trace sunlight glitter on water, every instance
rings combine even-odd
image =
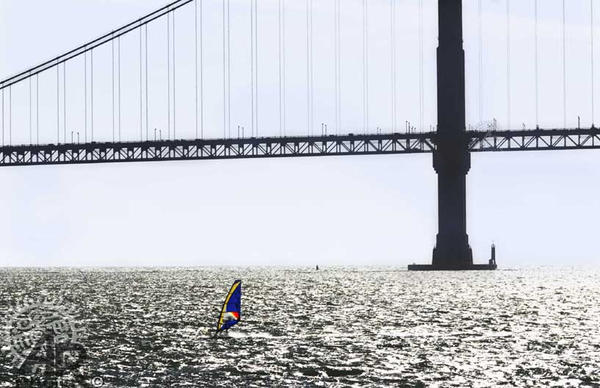
[[[82,367],[91,375],[100,375],[108,385],[117,387],[251,384],[258,386],[310,385],[321,386],[336,384],[430,386],[575,386],[600,384],[600,271],[545,269],[488,272],[422,273],[390,269],[335,268],[316,272],[305,269],[197,269],[0,270],[4,282],[0,286],[0,320],[6,332],[11,305],[30,298],[62,296],[64,304],[75,306],[80,320],[88,329],[84,343],[89,357]],[[243,279],[242,322],[232,329],[228,338],[210,339],[225,292],[236,277]],[[11,382],[14,374],[6,350],[1,355],[0,382]]]

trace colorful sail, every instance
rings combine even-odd
[[[217,324],[217,333],[228,329],[239,322],[241,319],[241,294],[242,290],[241,285],[241,280],[236,280],[231,287],[224,302]]]

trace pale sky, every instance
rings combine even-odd
[[[436,182],[430,155],[384,156],[179,162],[81,166],[0,168],[0,232],[0,266],[312,265],[401,265],[430,262],[437,227]],[[496,242],[499,264],[504,267],[539,265],[598,265],[596,220],[600,218],[599,151],[473,154],[468,183],[468,231],[476,262],[488,261],[491,241]],[[535,127],[534,0],[510,1],[510,50],[506,46],[506,0],[483,0],[481,78],[479,73],[478,0],[467,0],[465,4],[465,46],[467,58],[467,121],[471,126],[496,117],[501,128]],[[168,3],[160,0],[1,0],[0,5],[0,79],[5,78],[84,43]],[[423,121],[419,117],[419,67],[418,1],[397,0],[397,130],[403,130],[405,119],[426,129],[435,123],[435,84],[436,8],[434,0],[423,0]],[[566,15],[567,126],[576,126],[578,114],[584,126],[590,126],[592,114],[590,1],[569,0]],[[563,127],[562,0],[539,0],[539,122],[542,127]],[[369,132],[392,130],[389,1],[369,0]],[[286,125],[288,134],[306,134],[306,2],[289,0],[286,10]],[[342,132],[362,131],[362,54],[360,1],[342,0]],[[276,1],[259,1],[258,48],[258,93],[261,136],[279,133]],[[223,136],[222,14],[219,0],[204,0],[205,137]],[[333,129],[333,1],[313,1],[315,133],[324,122]],[[232,92],[232,128],[250,127],[249,1],[231,1]],[[194,137],[193,3],[177,11],[177,137]],[[149,27],[150,128],[166,128],[166,24],[162,21]],[[123,140],[139,139],[139,35],[123,38]],[[95,141],[112,139],[111,82],[111,45],[95,52]],[[67,67],[67,133],[85,130],[83,110],[83,63],[78,59]],[[40,142],[56,142],[55,70],[40,78]],[[29,143],[28,82],[13,90],[13,144]],[[595,90],[599,81],[600,4],[595,0]],[[510,56],[510,126],[507,105],[507,52]],[[63,116],[58,133],[63,136]]]

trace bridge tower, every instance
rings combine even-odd
[[[439,45],[437,51],[437,91],[438,113],[437,148],[433,156],[433,166],[438,176],[438,232],[431,265],[410,265],[409,270],[450,270],[495,269],[487,265],[474,265],[466,228],[466,176],[470,168],[470,155],[465,125],[465,72],[462,25],[462,0],[439,0]]]

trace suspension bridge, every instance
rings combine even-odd
[[[0,166],[23,166],[121,162],[327,156],[432,153],[434,168],[438,176],[438,232],[432,265],[411,265],[414,270],[496,269],[495,264],[474,264],[467,233],[465,184],[472,152],[600,149],[600,131],[594,125],[594,0],[589,0],[591,52],[591,126],[567,128],[565,6],[562,0],[563,32],[563,84],[564,126],[546,129],[539,127],[539,94],[537,26],[538,0],[534,0],[536,21],[535,59],[536,123],[532,129],[499,129],[495,122],[475,131],[465,121],[465,55],[463,47],[463,0],[438,0],[437,96],[437,123],[425,131],[423,101],[424,97],[422,0],[419,0],[419,127],[406,121],[403,130],[398,129],[398,72],[403,65],[398,56],[397,0],[374,2],[363,0],[352,3],[361,16],[357,31],[361,63],[348,64],[343,55],[343,10],[349,3],[332,0],[330,10],[317,9],[326,0],[289,3],[279,0],[261,9],[257,0],[235,3],[233,10],[229,0],[211,3],[200,0],[178,0],[137,20],[52,59],[0,82],[2,105]],[[369,9],[389,5],[389,86],[390,125],[373,126],[369,68],[380,62],[368,44],[378,39],[370,34]],[[321,58],[316,55],[318,26],[314,15],[329,18],[326,24],[331,35],[331,74],[322,77],[332,84],[329,102],[317,97],[323,86],[315,82]],[[302,4],[305,17],[301,26],[305,36],[303,50],[296,49],[293,59],[288,46],[290,29],[289,8]],[[210,47],[209,13],[221,15],[221,43],[218,61],[222,71],[219,81],[208,73],[209,61],[215,62],[215,43]],[[304,64],[305,87],[289,87],[299,58]],[[342,67],[357,66],[360,85],[350,89]],[[263,19],[272,20],[274,42],[269,46],[259,28]],[[358,110],[361,124],[343,125],[343,113]],[[303,101],[306,113],[292,117],[289,106]],[[334,123],[332,129],[318,119],[320,106],[327,106],[327,119]],[[357,91],[361,101],[345,108],[345,97]],[[507,121],[510,126],[510,82],[507,86]],[[206,86],[220,82],[222,87],[218,96]],[[245,41],[237,43],[235,29],[245,29],[236,34]],[[185,44],[176,36],[192,37]],[[507,19],[510,14],[510,0],[506,0]],[[265,80],[265,73],[274,73],[273,79]],[[239,60],[239,52],[245,52],[244,60]],[[242,72],[247,81],[240,83]],[[508,43],[506,55],[511,55]]]

